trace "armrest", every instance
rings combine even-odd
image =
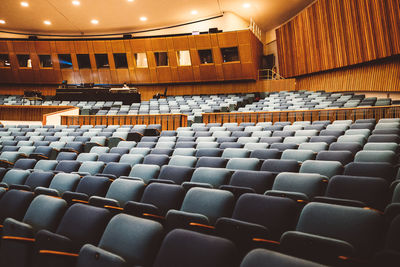
[[[142,178],[137,177],[125,176],[121,176],[118,178],[123,179],[125,179],[136,180],[144,182]]]
[[[71,172],[71,174],[77,174],[82,177],[89,175],[92,175],[88,172]]]
[[[103,208],[104,206],[108,206],[119,207],[119,202],[113,199],[96,196],[91,196],[89,199],[89,204],[94,206]]]
[[[282,234],[280,246],[282,252],[298,257],[321,263],[329,265],[337,266],[342,258],[352,257],[354,250],[353,246],[347,242],[341,240],[295,231],[289,231]]]
[[[60,151],[63,152],[73,152],[79,154],[80,152],[72,148],[67,148],[69,147],[65,148],[61,148]]]
[[[9,189],[14,189],[19,190],[30,191],[32,190],[30,186],[26,185],[23,185],[13,184],[9,186]]]
[[[224,217],[218,219],[215,225],[216,231],[217,234],[229,239],[233,240],[236,244],[241,244],[245,242],[252,242],[253,238],[263,239],[267,239],[269,235],[269,230],[265,227],[261,225]]]
[[[192,188],[195,187],[210,188],[210,189],[214,188],[210,185],[211,184],[205,183],[189,182],[183,182],[181,186],[187,191]]]
[[[399,214],[400,214],[400,203],[390,203],[386,208],[384,212],[385,214],[386,219],[390,222],[393,219]],[[1,187],[1,183],[0,185]]]
[[[237,199],[243,194],[248,193],[256,193],[254,189],[248,187],[244,187],[228,185],[222,185],[218,188],[220,189],[229,191],[234,194],[236,200]]]
[[[34,191],[34,192],[36,195],[40,195],[40,194],[52,196],[56,197],[60,197],[60,196],[59,192],[55,189],[48,188],[42,187],[36,187]]]
[[[12,218],[7,218],[4,220],[3,227],[2,238],[6,240],[18,240],[23,241],[34,242],[34,238],[33,240],[34,234],[33,229],[31,225],[16,220]],[[22,237],[27,239],[20,239],[16,237]]]
[[[54,251],[72,253],[77,253],[79,248],[76,247],[72,241],[67,237],[60,235],[54,233],[47,230],[40,230],[36,235],[36,245],[39,252],[40,253],[46,254],[46,251]]]
[[[67,191],[63,194],[62,198],[67,201],[68,204],[71,204],[75,202],[86,203],[88,203],[89,198],[87,194],[76,192]]]
[[[38,160],[47,159],[45,160],[49,159],[48,157],[43,155],[44,154],[35,153],[31,153],[29,157],[30,158],[36,159]]]
[[[161,215],[159,209],[155,205],[144,203],[132,201],[129,201],[125,203],[124,209],[124,213],[135,216],[139,217],[143,217],[143,214],[150,214],[159,216]]]
[[[121,267],[127,267],[126,263],[124,259],[117,255],[102,249],[94,246],[90,244],[86,244],[80,249],[78,261],[76,267],[96,266],[100,266]]]
[[[368,206],[364,203],[360,201],[347,199],[331,198],[332,197],[317,196],[319,197],[314,197],[313,201],[318,202],[340,205],[356,207],[365,207]]]
[[[150,179],[148,183],[148,185],[152,183],[159,183],[172,184],[176,184],[175,182],[171,180],[159,179]]]
[[[190,223],[194,223],[206,225],[210,225],[209,221],[207,217],[201,214],[185,212],[183,211],[174,210],[170,210],[167,212],[166,219],[166,230],[170,230],[178,228],[187,229],[191,229]]]
[[[309,202],[309,199],[305,194],[297,192],[282,191],[274,190],[269,190],[265,192],[265,195],[276,196],[289,198],[294,200],[297,202],[301,203],[305,203]]]
[[[97,173],[99,174],[95,174],[95,176],[99,176],[108,178],[112,180],[114,180],[118,178],[119,177],[114,176],[116,175],[111,174],[107,174]]]
[[[7,188],[10,186],[7,186],[9,185],[3,182],[1,182],[0,185],[0,187],[5,188],[9,189]]]

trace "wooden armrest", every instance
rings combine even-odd
[[[42,254],[48,254],[59,255],[66,256],[77,257],[80,255],[76,253],[71,253],[59,251],[47,250],[39,250],[39,253]]]
[[[9,240],[24,241],[31,242],[35,242],[35,239],[33,238],[20,237],[16,236],[3,236],[2,239]]]

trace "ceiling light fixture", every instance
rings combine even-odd
[[[49,20],[45,20],[44,23],[45,24],[47,25],[51,25],[51,22]]]
[[[29,6],[28,2],[21,2],[20,4],[22,5],[20,6],[27,7]]]
[[[142,16],[141,18],[140,16],[140,20],[143,21],[147,21],[147,17]]]
[[[80,5],[80,1],[72,1],[72,4],[76,6],[79,6]]]
[[[251,4],[249,3],[244,3],[243,6],[245,8],[250,8]]]
[[[5,24],[6,23],[5,20],[1,19],[0,20],[0,24]]]
[[[197,15],[198,13],[198,11],[196,10],[192,10],[191,13],[193,15]]]
[[[126,0],[129,2],[134,2],[134,0]]]
[[[94,19],[92,19],[91,22],[93,24],[97,24],[100,22],[98,20]]]

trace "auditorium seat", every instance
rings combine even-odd
[[[38,171],[40,172],[33,172],[29,174],[24,183],[20,184],[16,183],[10,184],[9,187],[11,189],[16,189],[30,191],[34,191],[36,187],[48,187],[50,184],[54,176],[53,172],[49,171],[48,172],[42,171]]]
[[[57,165],[53,171],[55,173],[62,172],[69,173],[78,171],[79,168],[81,164],[80,162],[73,160],[60,160]]]
[[[230,170],[221,168],[199,167],[194,170],[190,182],[184,182],[182,185],[183,188],[187,190],[192,187],[199,186],[218,189],[222,185],[224,185],[228,183],[232,173]]]
[[[336,175],[330,179],[324,197],[315,197],[315,201],[341,205],[345,205],[359,207],[370,207],[377,210],[383,211],[388,203],[389,197],[389,183],[385,180],[381,178],[356,176]]]
[[[118,178],[112,182],[110,186],[107,191],[106,195],[103,197],[94,195],[89,198],[89,204],[100,207],[112,206],[115,207],[124,207],[125,203],[129,201],[137,201],[141,198],[145,185],[142,181],[129,179]]]
[[[319,174],[311,173],[300,173],[282,172],[276,176],[274,183],[271,190],[265,192],[266,195],[275,196],[281,196],[291,198],[299,202],[306,202],[311,200],[315,197],[324,195],[325,191],[328,181],[327,177],[323,176]]]
[[[111,162],[107,163],[101,173],[97,173],[96,175],[99,176],[103,176],[108,178],[112,180],[114,180],[122,176],[124,176],[128,175],[131,170],[131,166],[129,164],[125,163],[114,162]]]
[[[4,220],[7,218],[12,218],[16,220],[21,221],[23,218],[30,204],[34,197],[34,193],[32,192],[20,190],[11,189],[4,193],[0,200],[0,225],[3,225]]]
[[[384,229],[384,221],[383,216],[374,210],[313,202],[306,205],[302,211],[295,231],[288,231],[282,235],[280,248],[285,253],[329,265],[339,265],[343,259],[354,258],[366,259],[371,258],[379,246]]]
[[[38,195],[43,194],[57,197],[61,197],[65,191],[75,191],[76,188],[80,180],[80,176],[77,174],[61,173],[57,173],[53,178],[48,188],[39,186],[35,188],[34,192]]]
[[[187,192],[182,204],[180,210],[169,210],[166,216],[166,227],[168,231],[177,228],[182,228],[186,229],[194,227],[193,223],[197,223],[207,225],[213,225],[219,217],[230,217],[232,213],[234,205],[234,197],[232,193],[224,190],[194,187]]]
[[[273,251],[264,249],[254,249],[247,254],[243,259],[241,263],[240,267],[269,267],[267,266],[284,267],[292,266],[301,267],[322,267],[323,265],[291,256]]]
[[[299,173],[317,173],[321,175],[325,176],[329,179],[333,176],[342,174],[344,169],[341,163],[337,161],[329,161],[311,160],[307,160],[302,163],[302,164],[300,168]]]
[[[104,177],[94,176],[90,176],[88,175],[82,178],[81,178],[77,186],[75,191],[65,191],[62,196],[66,201],[70,205],[80,202],[87,203],[87,202],[91,196],[97,196],[104,197],[106,194],[111,182],[108,178]]]
[[[300,207],[294,200],[286,198],[254,194],[243,194],[238,200],[236,204],[231,218],[222,217],[217,220],[215,227],[217,234],[225,238],[232,240],[240,249],[243,254],[256,247],[265,245],[261,240],[265,240],[265,244],[270,240],[275,241],[275,248],[277,248],[276,243],[278,243],[282,234],[287,231],[295,229],[300,209]],[[269,245],[274,244],[271,241]]]
[[[262,162],[259,159],[255,158],[230,158],[227,163],[226,167],[227,169],[236,170],[247,170],[258,171],[260,168]]]
[[[281,159],[298,160],[296,161],[303,162],[307,160],[311,160],[315,159],[316,153],[315,153],[311,150],[303,150],[289,149],[284,150],[282,153]]]
[[[34,159],[30,159],[22,158],[16,161],[13,167],[13,169],[20,169],[24,170],[33,169],[35,165],[38,162]]]
[[[153,261],[161,243],[163,235],[163,228],[159,223],[124,214],[119,214],[110,220],[103,234],[97,247],[90,244],[85,245],[81,248],[76,266],[83,266],[87,267],[102,266],[118,267],[123,266],[150,266]]]
[[[35,244],[37,253],[34,258],[34,266],[41,266],[46,267],[59,266],[61,267],[74,266],[76,262],[76,258],[77,254],[83,245],[88,244],[97,245],[111,217],[111,213],[105,209],[77,203],[71,206],[65,213],[55,232],[46,230],[40,230],[35,236],[36,241]],[[79,224],[79,228],[75,226]]]
[[[58,161],[54,160],[39,160],[36,164],[33,169],[33,171],[51,171],[55,169],[58,163]]]
[[[392,164],[379,162],[375,163],[369,162],[351,162],[345,166],[343,174],[345,175],[356,176],[379,177],[385,179],[390,183],[395,179],[396,175],[396,170]]]
[[[42,195],[34,198],[30,204],[22,220],[22,221],[12,218],[8,218],[4,220],[2,233],[3,235],[2,243],[0,251],[0,262],[2,266],[19,267],[26,267],[30,266],[33,249],[34,236],[36,232],[43,229],[51,231],[55,231],[66,209],[66,203],[64,200],[55,198],[48,196]]]
[[[156,179],[158,176],[160,171],[160,167],[159,165],[145,164],[137,164],[132,167],[130,172],[127,176],[134,178],[138,178],[144,181],[145,184],[149,184],[147,183],[152,179]],[[125,176],[121,176],[120,178],[125,178]]]
[[[349,151],[342,151],[338,150],[336,151],[330,150],[328,151],[322,151],[318,152],[316,159],[318,161],[337,161],[341,163],[344,166],[353,161],[354,157],[354,155]]]
[[[211,267],[229,267],[238,265],[238,260],[237,249],[231,241],[218,237],[212,236],[181,229],[177,229],[172,231],[165,237],[155,260],[154,267],[177,266],[183,266],[202,267],[206,266]]]
[[[7,188],[11,185],[13,184],[17,184],[21,185],[24,184],[27,178],[30,174],[30,170],[12,169],[5,174],[0,184],[0,187],[4,187]]]

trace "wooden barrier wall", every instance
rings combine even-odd
[[[298,77],[296,79],[296,90],[314,90],[312,91],[323,90],[333,92],[339,91],[360,92],[364,91],[377,92],[399,92],[400,86],[400,56],[395,56],[374,62],[366,63],[341,69],[309,75]]]
[[[280,74],[286,77],[293,77],[311,73],[343,67],[400,54],[400,0],[318,0],[293,19],[276,30],[280,70]]]
[[[23,121],[38,121],[42,122],[45,114],[51,113],[59,111],[73,108],[77,109],[76,107],[68,106],[25,106],[17,105],[13,106],[9,105],[0,105],[0,120]]]
[[[300,111],[284,111],[262,112],[252,112],[230,113],[206,113],[202,115],[204,123],[216,123],[235,122],[239,123],[244,122],[252,122],[256,123],[261,122],[269,122],[288,121],[292,122],[297,121],[305,121],[328,120],[332,121],[337,120],[352,120],[373,118],[377,121],[382,118],[400,118],[400,105],[393,106],[375,107],[364,107],[352,108],[330,109],[312,110]]]
[[[156,115],[105,115],[107,116],[96,115],[67,116],[61,116],[61,124],[64,125],[126,125],[147,124],[145,125],[154,124],[161,124],[163,130],[175,130],[179,127],[187,127],[187,115],[183,114],[158,114]]]
[[[9,54],[11,67],[0,67],[0,83],[8,83],[59,84],[65,79],[71,84],[88,83],[106,84],[139,83],[149,84],[216,81],[241,80],[256,80],[262,52],[262,44],[249,29],[241,31],[171,37],[113,40],[40,40],[36,41],[20,40],[0,40],[0,54]],[[229,62],[224,62],[219,48],[238,47],[239,61]],[[178,66],[177,52],[181,50],[190,50],[191,66]],[[201,49],[212,49],[214,63],[200,64],[200,59],[197,51]],[[58,54],[71,54],[73,69],[60,69]],[[125,53],[127,57],[128,68],[116,68],[114,60],[113,53]],[[29,54],[32,61],[32,68],[20,68],[18,65],[17,54]],[[77,54],[88,54],[91,62],[91,68],[85,69],[78,69]],[[154,52],[168,52],[169,66],[163,66],[157,67]],[[110,67],[97,69],[95,58],[95,54],[107,54]],[[148,68],[136,67],[134,53],[147,53]],[[38,55],[50,55],[53,63],[53,68],[41,68]]]

